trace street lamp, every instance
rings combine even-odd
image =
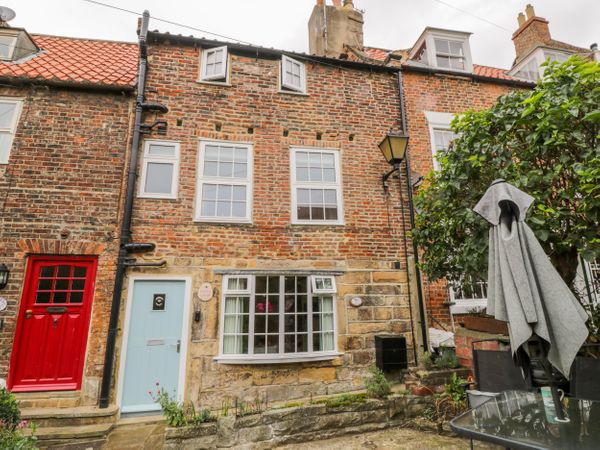
[[[3,263],[1,264],[0,265],[0,289],[3,289],[7,285],[9,277],[10,272],[7,266]]]
[[[404,132],[389,132],[381,142],[379,147],[385,159],[393,168],[387,173],[382,176],[384,191],[387,192],[387,181],[390,176],[397,171],[400,171],[400,165],[404,160],[406,171],[406,177],[408,188],[408,195],[410,215],[410,230],[415,229],[415,221],[412,191],[414,187],[412,181],[408,150],[407,149],[409,138]],[[418,249],[415,241],[411,239],[413,247],[413,255],[414,259],[420,318],[420,324],[422,339],[423,350],[428,352],[427,325],[425,322],[425,309],[420,272],[419,270]],[[408,266],[408,253],[405,248],[405,252],[407,259],[407,268]],[[402,199],[402,189],[400,186],[400,194]],[[403,213],[403,224],[404,222],[404,211]]]

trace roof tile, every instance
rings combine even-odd
[[[135,43],[116,42],[41,35],[34,35],[33,39],[42,51],[32,58],[20,63],[0,61],[0,76],[20,78],[42,81],[67,82],[106,86],[113,86],[134,87],[137,71],[138,47]]]

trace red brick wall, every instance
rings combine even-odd
[[[410,138],[409,151],[413,170],[424,176],[433,169],[432,148],[428,123],[424,111],[450,113],[458,113],[473,109],[477,110],[489,107],[495,103],[497,98],[515,88],[498,83],[473,81],[465,77],[410,72],[405,70],[403,75],[407,114],[408,132]],[[444,323],[449,323],[450,319],[448,306],[443,304],[449,299],[445,281],[432,283],[425,280],[424,291],[429,316]]]
[[[551,37],[549,29],[549,22],[543,18],[535,16],[530,18],[513,34],[512,38],[515,48],[517,62],[527,55],[534,48],[541,45],[548,45],[551,41]]]
[[[11,269],[9,285],[0,294],[8,299],[8,309],[0,314],[5,320],[4,328],[0,332],[0,377],[5,378],[8,370],[25,269],[28,254],[84,254],[97,255],[99,259],[84,378],[85,395],[94,397],[103,362],[107,323],[113,286],[119,224],[118,220],[130,119],[130,97],[120,94],[91,93],[41,88],[20,89],[4,87],[0,91],[1,96],[23,98],[23,106],[8,165],[0,166],[0,260]]]
[[[370,72],[306,63],[308,96],[278,93],[279,61],[232,55],[231,87],[197,83],[199,49],[153,46],[150,52],[150,71],[148,81],[149,99],[167,104],[171,111],[162,117],[169,122],[168,134],[163,138],[181,142],[181,161],[179,197],[176,201],[137,199],[133,232],[138,240],[153,240],[159,243],[159,251],[180,256],[289,258],[294,259],[371,258],[395,261],[403,255],[398,227],[399,213],[398,190],[393,188],[391,202],[383,193],[380,176],[390,169],[376,146],[388,130],[399,128],[399,112],[396,82],[393,74]],[[253,225],[244,225],[193,223],[198,145],[200,137],[253,143],[254,151]],[[309,226],[291,225],[290,169],[289,148],[293,145],[336,148],[341,150],[341,173],[346,226]],[[222,125],[222,132],[214,131],[217,123]],[[322,140],[316,140],[317,131],[322,133]],[[254,128],[253,135],[246,132],[250,126]],[[283,130],[289,130],[289,137],[283,137]],[[182,120],[182,126],[176,126],[177,118]]]

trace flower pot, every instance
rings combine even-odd
[[[421,385],[417,385],[412,387],[411,391],[412,395],[419,396],[428,396],[433,395],[433,391],[428,387]]]
[[[508,335],[507,323],[503,321],[497,320],[491,317],[479,316],[465,316],[461,319],[464,327],[471,330],[485,332],[493,334],[497,334]]]

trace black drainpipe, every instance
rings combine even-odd
[[[425,308],[422,285],[421,274],[419,267],[419,257],[418,248],[416,242],[411,238],[414,259],[417,288],[421,335],[422,335],[422,350],[425,352],[429,351]],[[409,206],[410,214],[410,223],[411,231],[415,229],[415,218],[413,198],[413,188],[408,147],[405,156],[405,165],[408,189]],[[404,135],[408,136],[407,132],[405,102],[403,83],[402,72],[398,70],[398,76],[397,80],[398,84],[401,127]]]
[[[126,266],[126,257],[127,253],[125,245],[131,241],[131,226],[137,169],[138,154],[141,135],[140,129],[145,95],[145,87],[147,67],[147,36],[150,13],[146,10],[143,15],[139,37],[139,44],[140,50],[134,128],[129,166],[125,204],[120,236],[119,249],[109,324],[100,396],[99,407],[106,408],[109,404],[111,377],[113,370],[116,340],[122,290]]]

